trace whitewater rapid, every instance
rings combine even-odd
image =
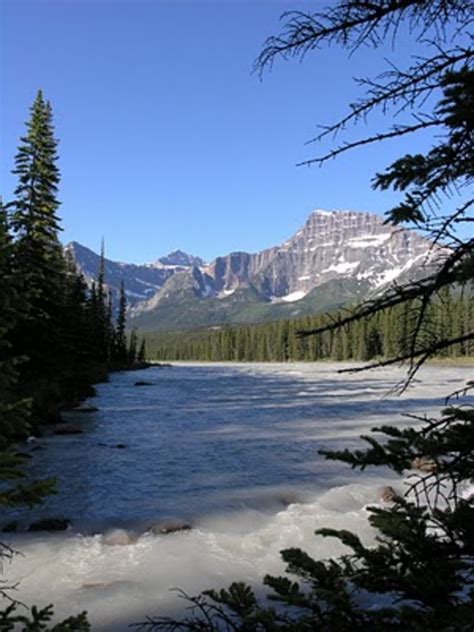
[[[317,449],[361,446],[359,435],[378,425],[389,423],[412,424],[413,420],[399,413],[436,413],[444,404],[444,395],[463,386],[472,373],[468,368],[425,366],[412,387],[399,398],[388,393],[404,376],[404,369],[379,369],[372,373],[338,374],[339,364],[179,364],[170,369],[153,368],[146,371],[114,374],[109,383],[99,385],[97,396],[90,401],[99,411],[74,417],[84,430],[82,435],[41,437],[30,445],[32,457],[29,468],[35,477],[57,476],[58,492],[39,510],[14,514],[25,527],[32,518],[63,515],[73,522],[69,531],[59,534],[4,534],[2,539],[22,552],[3,567],[3,577],[19,585],[15,596],[26,604],[55,604],[58,617],[87,610],[95,631],[119,632],[148,615],[177,613],[184,605],[172,588],[179,587],[193,595],[207,588],[227,586],[232,580],[243,580],[258,586],[263,575],[283,572],[279,551],[290,546],[301,547],[319,559],[343,553],[340,543],[313,535],[320,526],[353,529],[370,545],[374,536],[367,524],[367,505],[380,503],[380,489],[388,484],[403,492],[403,481],[384,468],[358,473],[343,464],[325,461]],[[172,519],[187,522],[193,529],[169,534],[153,534],[149,529]],[[122,530],[130,536],[130,544],[118,544]],[[150,383],[135,387],[138,380]]]

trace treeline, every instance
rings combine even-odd
[[[72,405],[93,392],[91,385],[106,378],[108,371],[133,366],[138,356],[136,335],[127,340],[125,329],[126,300],[123,288],[117,320],[113,318],[112,302],[105,285],[103,259],[97,282],[90,290],[77,270],[73,260],[65,253],[59,240],[60,222],[57,212],[60,204],[57,197],[60,176],[57,164],[57,141],[54,136],[51,106],[39,91],[31,110],[31,116],[17,153],[13,173],[19,178],[12,202],[0,206],[0,352],[0,405],[5,409],[20,401],[28,402],[32,422],[57,421],[60,408]]]
[[[223,328],[203,331],[154,333],[149,331],[146,337],[150,358],[161,360],[242,361],[281,361],[356,360],[365,361],[377,357],[406,356],[419,308],[419,302],[410,302],[376,314],[370,318],[356,322],[346,328],[316,336],[298,337],[297,332],[321,327],[333,320],[330,315],[318,315],[296,319],[270,322],[265,324]],[[422,335],[427,343],[444,336],[456,338],[471,330],[474,325],[474,305],[472,289],[469,293],[444,289],[437,302],[430,305],[424,317]],[[470,341],[447,348],[439,355],[456,357],[474,355],[474,343]]]

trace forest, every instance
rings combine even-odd
[[[406,355],[409,351],[410,336],[416,316],[415,304],[407,302],[351,323],[342,328],[324,332],[319,336],[298,336],[299,332],[326,326],[337,318],[337,314],[324,314],[296,319],[277,321],[263,324],[234,327],[225,327],[185,332],[148,332],[144,333],[150,358],[160,360],[238,361],[263,362],[308,361],[330,360],[337,361],[353,360],[362,361]],[[425,322],[426,336],[437,337],[443,333],[451,338],[463,338],[474,326],[474,297],[472,293],[444,288],[436,303],[431,305]],[[438,358],[458,358],[474,355],[474,344],[472,340],[464,340],[438,352]]]
[[[109,371],[132,367],[140,357],[136,335],[126,336],[126,297],[123,287],[119,306],[114,310],[104,276],[103,253],[96,283],[89,288],[59,240],[61,226],[57,211],[60,204],[57,198],[60,176],[57,164],[57,141],[54,136],[52,108],[40,90],[32,106],[26,134],[21,140],[13,172],[19,178],[14,199],[0,207],[0,324],[2,353],[0,403],[7,412],[20,401],[31,414],[30,422],[37,424],[60,421],[60,409],[72,406],[93,393],[92,384],[106,379]],[[12,434],[21,434],[16,427]]]

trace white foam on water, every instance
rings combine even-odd
[[[171,588],[178,587],[193,595],[207,588],[226,587],[232,580],[243,580],[259,587],[264,574],[281,574],[284,568],[279,551],[289,547],[300,547],[318,559],[339,555],[345,551],[339,541],[314,535],[315,530],[326,526],[356,531],[367,545],[374,543],[374,534],[367,521],[368,506],[380,503],[380,488],[388,484],[403,492],[403,481],[385,469],[355,473],[342,464],[325,461],[317,455],[318,448],[360,444],[357,437],[375,425],[388,422],[414,423],[397,412],[438,412],[447,386],[454,391],[469,377],[469,370],[427,366],[418,382],[401,399],[383,398],[389,388],[403,377],[403,369],[380,370],[375,374],[338,375],[333,364],[302,364],[292,365],[230,365],[178,365],[169,373],[147,373],[158,383],[160,416],[169,408],[181,406],[184,413],[173,418],[175,442],[181,441],[185,421],[199,412],[202,420],[197,426],[190,445],[197,453],[211,441],[231,443],[212,443],[201,459],[220,458],[219,450],[262,444],[275,453],[267,468],[276,468],[301,445],[306,450],[296,462],[289,461],[288,471],[294,478],[285,484],[264,469],[255,472],[266,480],[234,479],[242,454],[238,452],[226,470],[211,469],[189,472],[190,482],[198,489],[209,489],[203,500],[216,509],[196,516],[192,530],[157,535],[112,524],[105,535],[78,535],[72,530],[62,534],[21,534],[2,537],[23,553],[4,567],[4,577],[20,584],[15,596],[28,604],[46,605],[54,602],[58,618],[87,609],[95,631],[121,632],[146,615],[177,613],[185,605]],[[123,438],[115,436],[135,408],[143,411],[146,388],[124,390],[124,402],[117,401],[117,388],[137,379],[137,375],[113,376],[111,384],[102,385],[94,404],[108,411],[103,423],[99,414],[96,429],[92,420],[90,435],[107,438],[107,430],[118,410],[124,415],[111,430],[116,444]],[[202,375],[212,380],[217,374],[226,380],[220,391],[202,392]],[[114,453],[130,476],[136,464],[133,450]],[[185,375],[189,378],[186,395],[172,395]],[[162,434],[152,434],[153,426],[148,426],[143,442],[164,440]],[[174,500],[177,516],[185,493],[193,495],[194,491],[177,492]],[[258,400],[258,383],[264,377],[265,391]],[[71,442],[69,457],[84,444]],[[198,396],[188,386],[195,379]],[[83,493],[94,492],[93,480],[90,489],[85,487]],[[119,483],[127,486],[127,475]],[[50,440],[53,451],[57,438]]]
[[[146,614],[175,612],[182,605],[176,594],[169,589],[178,586],[193,595],[206,588],[227,586],[232,580],[243,580],[257,585],[266,573],[282,574],[284,567],[278,552],[285,548],[298,546],[318,558],[341,554],[344,549],[338,542],[314,536],[315,529],[323,527],[348,528],[361,534],[368,545],[373,541],[373,535],[367,524],[367,504],[378,502],[378,490],[373,486],[356,484],[338,487],[309,503],[292,505],[270,517],[257,512],[245,512],[209,517],[193,530],[165,535],[143,534],[136,543],[126,544],[122,533],[117,529],[115,541],[110,534],[89,537],[70,534],[14,538],[15,543],[23,552],[5,572],[9,579],[20,583],[18,597],[26,603],[55,604],[58,616],[88,609],[95,630],[125,630],[130,622],[138,621]]]

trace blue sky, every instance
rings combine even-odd
[[[397,199],[392,194],[371,191],[370,177],[402,152],[412,149],[408,140],[376,146],[347,155],[320,168],[295,167],[295,163],[320,153],[325,147],[305,146],[320,124],[330,123],[347,111],[347,103],[359,96],[352,76],[368,76],[383,68],[385,55],[404,65],[410,52],[408,39],[396,51],[363,49],[350,58],[337,48],[321,51],[303,61],[278,62],[262,81],[251,69],[266,37],[279,31],[279,15],[289,8],[307,8],[322,3],[279,0],[1,0],[2,109],[1,188],[5,200],[10,198],[16,181],[10,173],[19,138],[37,89],[41,87],[54,108],[62,177],[60,194],[64,241],[76,240],[96,250],[105,236],[107,257],[142,263],[179,248],[208,259],[235,250],[255,251],[277,244],[295,233],[313,208],[365,210],[382,213]],[[367,131],[362,128],[352,132],[357,136]]]

